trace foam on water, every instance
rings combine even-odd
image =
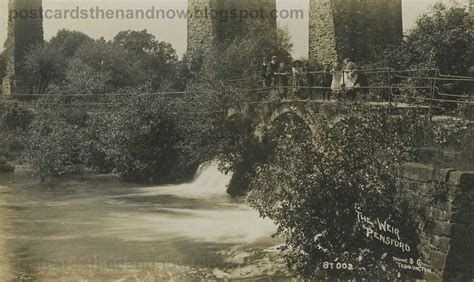
[[[126,195],[121,197],[147,197],[172,196],[183,199],[195,199],[199,204],[199,208],[177,207],[173,203],[160,205],[160,214],[115,213],[112,221],[111,232],[117,234],[120,239],[149,241],[165,238],[182,237],[200,241],[224,243],[251,243],[262,238],[269,237],[277,230],[272,221],[260,218],[257,212],[241,202],[234,201],[226,194],[226,189],[231,177],[220,172],[216,164],[208,164],[201,167],[193,181],[187,184],[144,188],[139,188],[135,193]]]
[[[220,172],[217,165],[213,163],[206,163],[208,164],[201,165],[196,174],[192,182],[178,185],[174,185],[142,188],[140,189],[144,196],[161,195],[167,194],[168,195],[175,195],[184,198],[204,198],[220,196],[223,197],[228,197],[226,193],[227,186],[232,178],[232,174],[226,175]]]

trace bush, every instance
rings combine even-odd
[[[6,164],[10,162],[15,162],[20,163],[25,149],[24,141],[29,127],[35,117],[33,112],[20,106],[17,104],[4,104],[0,106],[0,157],[2,163]],[[8,164],[9,170],[11,169],[11,165]]]
[[[444,74],[463,75],[468,75],[470,69],[474,60],[474,52],[472,44],[474,35],[470,30],[473,25],[473,21],[469,14],[464,8],[454,7],[448,8],[443,4],[437,3],[430,12],[425,14],[418,19],[415,28],[409,32],[405,40],[402,45],[387,57],[388,63],[393,67],[397,69],[424,68],[424,67],[437,68]]]
[[[425,14],[418,19],[415,28],[409,32],[404,41],[396,48],[389,53],[381,63],[384,67],[389,66],[395,69],[439,69],[441,74],[452,75],[471,76],[474,59],[474,34],[472,31],[474,24],[474,18],[471,17],[464,7],[448,7],[441,3],[435,4],[430,13]],[[452,81],[437,81],[437,87],[444,93],[472,95],[472,83],[468,82]],[[434,72],[409,73],[409,75],[430,77],[434,76]],[[430,83],[433,81],[425,80],[415,79],[411,82],[416,82],[417,86],[422,86],[421,83]],[[448,104],[443,106],[453,106]]]
[[[6,67],[6,62],[4,57],[3,54],[0,54],[0,81],[2,81],[5,75]],[[0,93],[2,92],[0,89]]]
[[[29,160],[33,170],[41,179],[43,182],[49,177],[54,177],[75,174],[82,174],[87,168],[91,157],[91,153],[86,147],[88,134],[87,134],[89,118],[85,112],[73,109],[55,108],[54,110],[48,109],[43,109],[38,113],[38,117],[33,123],[30,128],[27,141],[27,146]]]
[[[161,97],[142,95],[138,94],[125,99],[120,99],[116,106],[117,110],[109,113],[107,119],[108,127],[101,137],[107,157],[113,164],[116,172],[125,180],[137,182],[160,183],[177,181],[193,174],[198,165],[197,160],[193,159],[192,154],[178,147],[183,139],[183,133],[179,129],[174,121],[178,117],[173,115],[175,110],[173,98],[169,99]]]
[[[406,203],[396,194],[399,188],[397,174],[409,145],[398,133],[399,126],[408,127],[416,121],[390,117],[385,109],[376,110],[356,109],[352,113],[333,125],[321,119],[312,139],[310,129],[303,130],[301,125],[290,120],[282,122],[280,134],[276,135],[275,148],[267,163],[258,166],[248,197],[250,204],[259,211],[262,216],[272,219],[278,225],[278,234],[285,238],[286,243],[282,249],[288,264],[307,277],[334,278],[396,279],[399,275],[393,266],[392,256],[404,257],[401,250],[395,247],[391,249],[382,243],[372,242],[365,236],[365,231],[358,222],[358,211],[371,218],[388,219],[391,225],[400,229],[401,241],[407,242],[412,248],[411,256],[416,257],[416,247],[418,240],[415,231],[414,219],[416,215],[408,211]],[[327,270],[323,269],[323,262],[350,262],[354,267],[353,271]]]

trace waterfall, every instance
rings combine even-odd
[[[226,191],[232,177],[231,173],[227,175],[219,171],[218,166],[215,162],[208,162],[200,166],[195,175],[192,182],[183,184],[144,188],[141,190],[147,191],[147,195],[158,195],[160,194],[175,195],[180,197],[189,198],[228,197]]]

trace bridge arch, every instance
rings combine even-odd
[[[279,121],[286,117],[292,118],[292,119],[301,121],[301,125],[305,126],[310,132],[312,134],[316,133],[316,128],[314,123],[315,121],[314,117],[314,112],[312,112],[303,107],[288,105],[281,105],[274,110],[271,115],[268,122],[269,126],[273,126]]]
[[[271,122],[268,125],[265,137],[269,142],[275,142],[282,137],[289,138],[297,142],[310,138],[314,133],[305,118],[305,116],[300,113],[293,111],[286,111],[278,114],[279,115],[272,116]]]

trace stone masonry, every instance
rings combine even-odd
[[[43,40],[43,24],[42,19],[39,15],[42,8],[42,0],[9,0],[8,4],[10,15],[16,14],[17,17],[9,16],[7,41],[5,43],[5,50],[6,72],[3,81],[3,95],[10,96],[15,93],[24,93],[28,94],[33,92],[37,83],[35,78],[26,72],[23,65],[24,56],[27,49],[33,45]]]
[[[404,186],[405,196],[422,211],[424,220],[420,224],[420,243],[418,250],[422,257],[424,262],[434,269],[434,274],[425,273],[425,278],[429,281],[472,281],[474,277],[474,172],[464,172],[451,169],[436,169],[431,166],[413,163],[404,164],[402,182]]]
[[[191,56],[204,53],[212,47],[213,45],[231,40],[241,35],[245,34],[247,25],[251,24],[256,21],[260,21],[268,23],[276,32],[276,17],[272,16],[272,11],[276,11],[276,0],[188,0],[188,9],[192,16],[188,18],[187,38],[188,42],[188,54]]]
[[[310,0],[309,46],[309,60],[314,62],[331,64],[337,60],[348,58],[355,62],[363,64],[374,62],[379,54],[392,45],[396,45],[403,38],[402,13],[402,5],[401,0]]]

